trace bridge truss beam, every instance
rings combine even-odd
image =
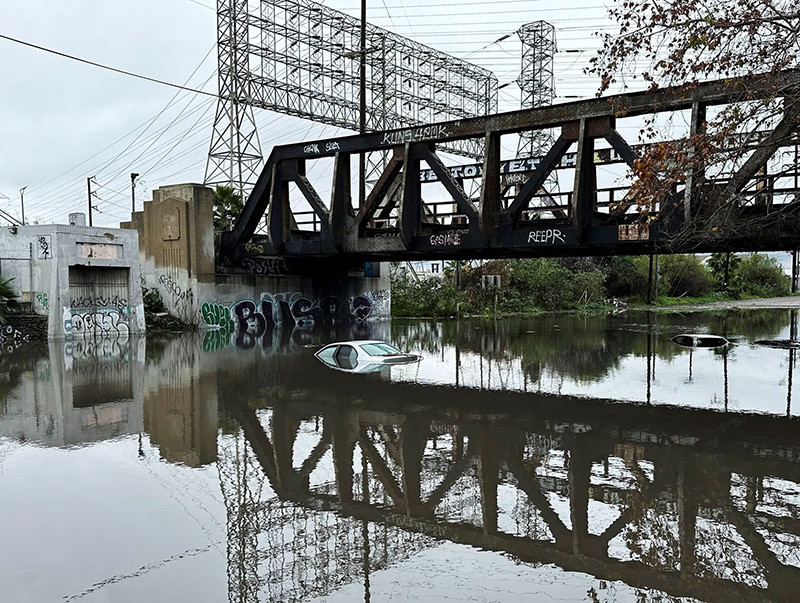
[[[651,252],[657,245],[664,251],[791,249],[800,245],[800,228],[793,216],[797,208],[798,186],[782,187],[764,177],[765,163],[779,149],[798,146],[797,107],[786,101],[782,120],[771,131],[761,132],[748,160],[723,178],[694,177],[659,199],[638,199],[631,195],[632,183],[603,189],[598,182],[599,164],[634,167],[643,147],[629,143],[617,128],[617,119],[683,111],[700,114],[710,107],[770,96],[776,90],[797,89],[800,74],[788,71],[780,82],[746,79],[703,83],[691,91],[675,89],[629,94],[421,127],[275,147],[234,229],[223,234],[219,260],[235,265],[248,255],[246,244],[257,241],[256,254],[302,257],[339,256],[357,259],[467,258],[516,256],[632,254]],[[742,228],[725,237],[677,237],[690,229],[695,218],[731,203],[752,215],[772,214],[779,226],[756,237]],[[393,154],[362,208],[355,210],[350,192],[352,157],[361,153],[387,151]],[[501,161],[501,136],[551,128],[559,133],[543,157]],[[486,150],[481,164],[453,165],[440,151],[444,144],[467,139],[483,141]],[[332,195],[326,204],[307,175],[307,165],[323,158],[333,158],[333,179],[326,184]],[[542,191],[544,180],[558,172],[572,182],[572,190],[560,193],[555,207],[550,194]],[[470,198],[464,191],[465,180],[480,180],[480,198]],[[440,201],[428,201],[424,192],[431,183],[439,187]],[[266,221],[267,238],[253,238],[262,221]],[[296,210],[298,200],[311,209],[304,212]],[[693,204],[684,211],[684,199],[691,198]],[[506,177],[516,172],[516,187]],[[454,209],[440,213],[442,205]]]

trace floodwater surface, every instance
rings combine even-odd
[[[760,340],[796,339],[798,316],[786,309],[680,314],[627,313],[591,318],[555,315],[523,320],[402,321],[269,331],[260,338],[214,331],[170,339],[82,341],[3,349],[0,355],[0,602],[260,602],[265,601],[795,601],[800,590],[800,421],[794,381],[796,350],[760,346]],[[416,363],[381,366],[362,357],[332,367],[313,356],[324,343],[377,338],[423,358]],[[725,335],[733,343],[721,348],[683,348],[670,340],[680,332]]]

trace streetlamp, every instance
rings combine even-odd
[[[25,186],[20,189],[21,215],[21,225],[25,225],[24,203],[24,191],[26,190],[27,186]]]
[[[136,212],[135,207],[135,181],[139,174],[137,173],[130,173],[131,181],[131,189],[132,209],[132,213]]]

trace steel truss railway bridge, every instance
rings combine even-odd
[[[226,475],[237,477],[224,482],[228,504],[230,601],[297,600],[324,595],[344,585],[363,581],[368,592],[368,572],[391,566],[419,550],[447,541],[510,554],[524,563],[547,564],[677,596],[713,601],[791,601],[800,585],[800,560],[796,553],[800,535],[798,423],[796,419],[692,409],[612,403],[555,395],[458,389],[336,375],[318,384],[306,380],[268,386],[266,398],[220,400],[227,415],[239,426],[236,458],[220,459]],[[616,510],[601,526],[591,520],[590,505],[600,503]],[[330,478],[313,477],[325,457],[333,468]],[[516,507],[508,509],[508,491],[516,492]],[[353,453],[361,455],[360,472]],[[297,376],[305,369],[295,362]]]
[[[691,90],[671,89],[614,96],[407,129],[275,146],[233,230],[222,234],[217,264],[237,267],[247,258],[281,256],[287,259],[408,260],[418,258],[460,259],[537,256],[666,253],[700,251],[790,250],[800,247],[798,144],[800,108],[796,103],[800,74],[788,71],[780,78],[727,80],[704,83]],[[633,144],[623,136],[637,120],[683,115],[687,122],[686,141],[702,134],[709,114],[723,106],[776,96],[784,96],[783,112],[769,130],[758,130],[743,159],[721,175],[699,167],[662,197],[648,202],[646,220],[638,208],[643,200],[634,198],[626,168],[633,168],[645,146]],[[554,143],[543,157],[501,159],[502,136],[542,130],[554,132]],[[362,202],[354,198],[355,167],[361,154],[384,154],[384,168]],[[484,153],[478,160],[444,155],[442,148],[450,142],[476,140]],[[728,216],[722,227],[712,227],[708,216]],[[778,173],[769,169],[776,161],[782,165]],[[747,226],[758,222],[763,226],[755,230]],[[313,176],[327,169],[331,176]]]

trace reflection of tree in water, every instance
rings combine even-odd
[[[549,373],[585,383],[602,379],[619,366],[622,358],[632,356],[645,358],[652,354],[660,359],[669,360],[684,353],[684,349],[672,342],[670,338],[679,333],[698,332],[740,337],[749,341],[778,336],[790,323],[790,310],[740,310],[728,311],[681,313],[629,312],[624,314],[592,317],[550,314],[526,319],[438,321],[393,322],[392,327],[392,340],[403,349],[430,355],[439,355],[444,347],[457,347],[460,351],[473,353],[487,359],[508,361],[519,359],[528,380],[536,381]],[[717,349],[714,354],[724,354],[723,349]]]
[[[392,325],[392,337],[395,343],[408,350],[420,350],[428,354],[438,354],[443,346],[458,346],[461,352],[471,352],[492,360],[507,360],[520,359],[524,371],[530,380],[537,380],[541,374],[550,371],[582,381],[591,381],[601,378],[618,365],[620,357],[630,353],[635,344],[632,338],[617,332],[607,330],[607,319],[603,317],[579,317],[558,315],[548,315],[529,319],[513,319],[493,321],[475,319],[459,321],[401,323]]]

